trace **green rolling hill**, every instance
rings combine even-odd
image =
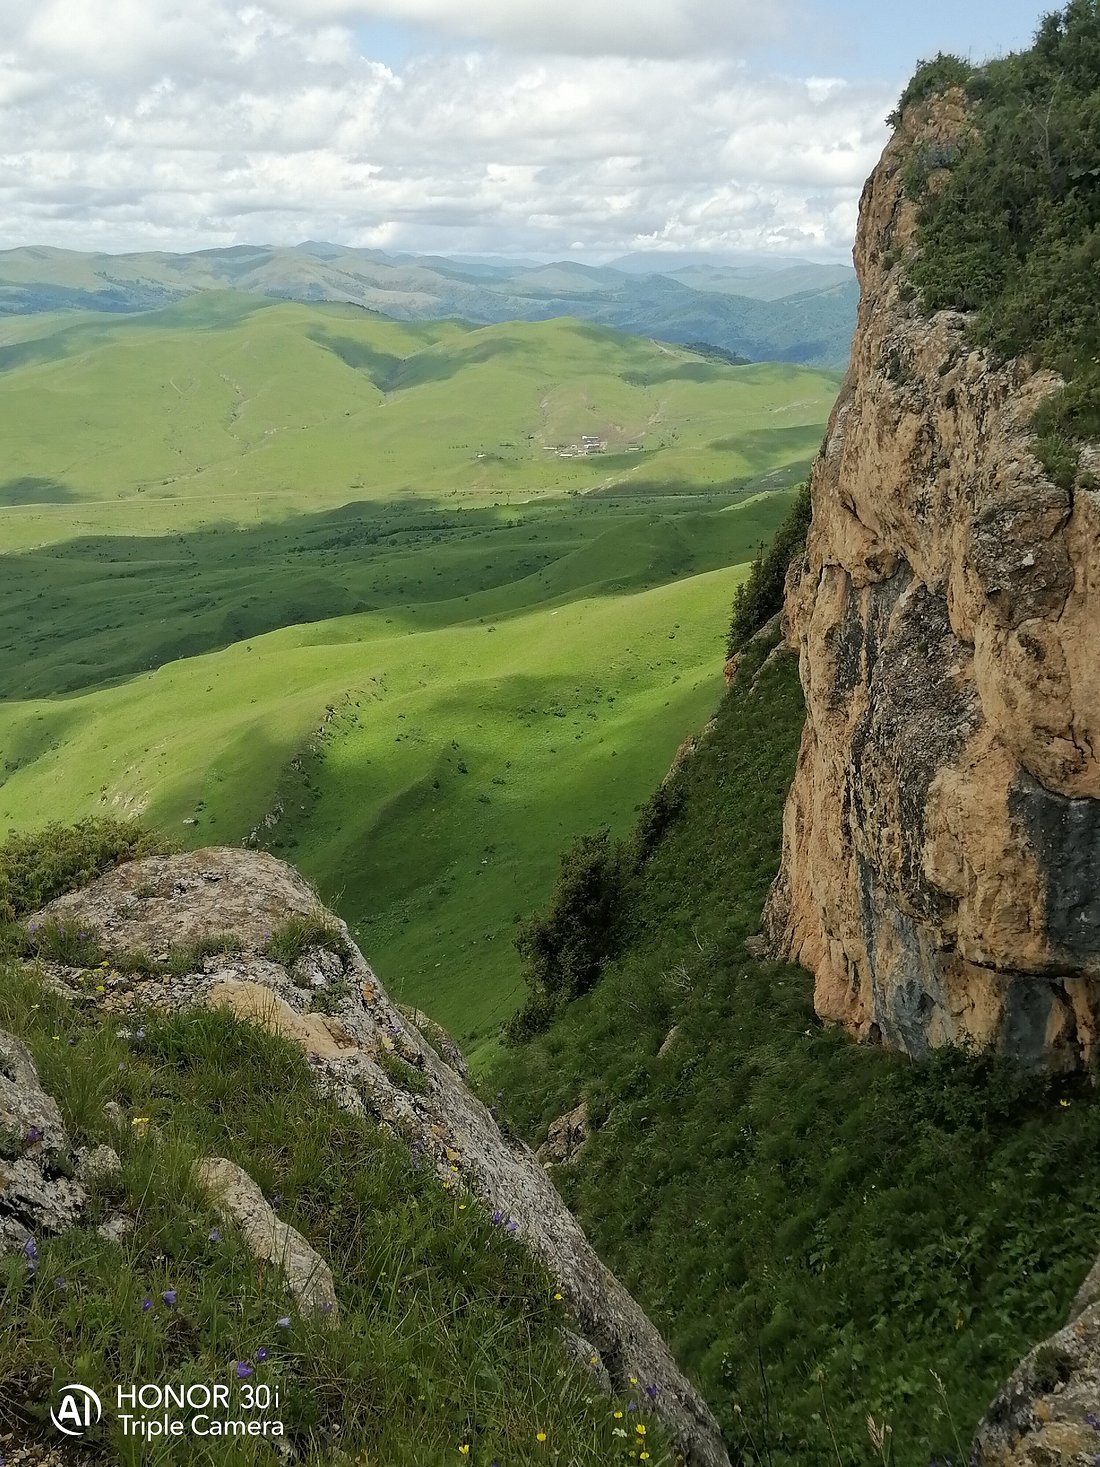
[[[594,822],[624,828],[686,734],[706,720],[721,685],[722,636],[734,587],[781,518],[819,440],[836,384],[830,376],[792,365],[733,365],[572,319],[478,327],[454,322],[398,323],[349,306],[272,302],[238,292],[208,291],[148,314],[11,316],[0,323],[0,410],[10,427],[0,501],[0,544],[6,593],[0,611],[0,827],[24,828],[94,812],[137,812],[185,844],[252,841],[289,856],[338,904],[392,989],[434,1013],[483,1054],[521,996],[512,927],[552,886],[559,849]]]

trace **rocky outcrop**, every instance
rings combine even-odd
[[[279,1218],[253,1179],[236,1164],[226,1158],[207,1158],[196,1164],[194,1170],[195,1180],[211,1199],[224,1219],[239,1228],[253,1256],[266,1263],[274,1264],[282,1273],[289,1291],[305,1312],[335,1319],[338,1307],[330,1268],[302,1235]]]
[[[902,164],[913,150],[949,150],[968,125],[958,94],[910,108],[863,192],[855,256],[862,294],[852,360],[812,474],[813,522],[804,556],[787,579],[786,638],[798,651],[808,717],[785,817],[783,861],[765,916],[772,948],[814,971],[817,1013],[863,1037],[921,1056],[934,1046],[964,1041],[1058,1068],[1072,1069],[1097,1057],[1100,1017],[1100,492],[1083,477],[1071,491],[1053,484],[1032,452],[1032,413],[1059,381],[1019,360],[996,366],[965,343],[965,318],[946,312],[924,319],[906,284],[905,258],[915,246],[915,210],[901,189]]]
[[[1100,1263],[1075,1299],[1067,1325],[1028,1354],[989,1408],[977,1430],[971,1461],[978,1467],[1050,1467],[1054,1464],[1093,1464],[1100,1456],[1100,1301]]]
[[[729,1467],[716,1422],[699,1395],[682,1375],[657,1330],[633,1298],[599,1260],[533,1153],[518,1140],[504,1137],[488,1110],[389,998],[347,932],[291,869],[261,851],[216,849],[138,861],[114,869],[84,890],[61,898],[32,919],[35,924],[71,918],[100,939],[116,966],[97,970],[94,986],[55,966],[49,976],[56,987],[118,1012],[222,1005],[283,1035],[306,1053],[319,1090],[353,1113],[371,1116],[410,1146],[418,1165],[432,1167],[445,1187],[463,1187],[480,1199],[497,1224],[525,1242],[545,1263],[571,1308],[585,1342],[590,1368],[600,1380],[604,1369],[617,1389],[629,1392],[631,1377],[652,1388],[653,1408],[691,1465]],[[310,919],[313,948],[274,960],[287,917]],[[242,1206],[230,1202],[243,1186],[222,1186],[222,1161],[206,1179],[241,1226],[249,1226]],[[211,938],[232,936],[222,951],[199,956]],[[137,952],[151,955],[148,967],[121,959]],[[265,1236],[271,1218],[259,1217],[253,1232]],[[182,954],[194,950],[193,971],[183,971]]]
[[[73,1152],[56,1102],[42,1088],[32,1056],[21,1041],[0,1030],[0,1251],[22,1252],[31,1271],[36,1265],[38,1236],[60,1233],[75,1225],[86,1203],[85,1189],[78,1177],[79,1159]]]

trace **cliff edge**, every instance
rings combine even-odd
[[[1033,454],[1032,417],[1061,379],[1020,359],[998,364],[967,344],[965,315],[946,311],[924,317],[905,272],[917,248],[917,208],[902,188],[905,164],[914,154],[949,159],[971,125],[960,90],[907,107],[862,195],[855,254],[862,295],[851,363],[811,475],[813,518],[805,555],[788,576],[785,633],[798,654],[808,713],[797,768],[785,811],[782,865],[765,914],[772,947],[814,971],[816,1012],[859,1036],[920,1057],[933,1047],[962,1041],[1068,1071],[1096,1059],[1100,1004],[1100,497],[1093,474],[1059,488]],[[1086,444],[1081,466],[1096,471],[1100,449]]]

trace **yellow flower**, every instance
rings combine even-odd
[[[635,1428],[636,1433],[640,1436],[646,1436],[646,1427],[642,1424],[638,1424]]]
[[[96,986],[96,993],[105,993],[105,986],[101,984]]]
[[[622,1410],[615,1410],[613,1414],[615,1420],[621,1420],[623,1416]]]
[[[639,1455],[639,1460],[644,1461],[648,1460],[650,1455],[648,1452],[643,1450]]]
[[[559,1292],[555,1292],[553,1297],[555,1301],[559,1302],[562,1301],[563,1295]]]
[[[1067,1108],[1071,1105],[1070,1101],[1065,1099],[1061,1099],[1059,1103],[1062,1108]]]
[[[639,1383],[636,1377],[630,1376],[629,1381],[630,1385],[635,1386]]]
[[[461,1211],[466,1209],[467,1204],[461,1203],[457,1209]]]
[[[547,1435],[544,1431],[540,1431],[536,1433],[536,1440],[541,1443],[545,1442],[547,1439]]]
[[[468,1456],[470,1451],[470,1447],[468,1443],[464,1443],[458,1446],[458,1453],[463,1456]]]

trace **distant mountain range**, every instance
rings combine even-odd
[[[733,264],[704,255],[649,252],[627,255],[599,268],[569,261],[548,264],[396,254],[311,241],[287,249],[245,245],[179,254],[160,252],[112,255],[31,246],[0,252],[0,316],[62,310],[133,312],[160,309],[198,291],[231,289],[282,299],[347,302],[403,320],[457,318],[480,324],[570,316],[640,335],[682,343],[704,343],[744,358],[839,368],[847,363],[859,292],[853,270],[843,265],[753,257]]]

